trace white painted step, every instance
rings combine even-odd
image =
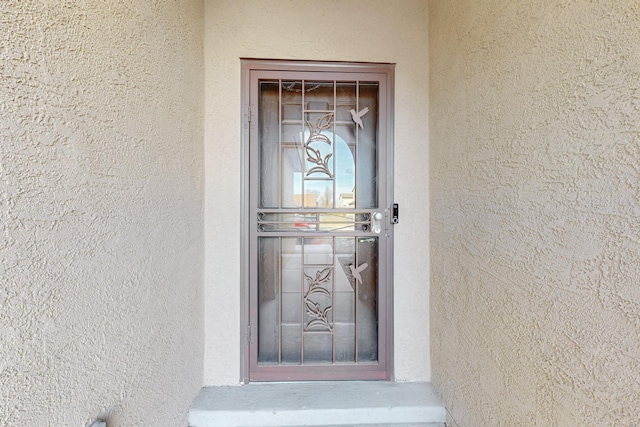
[[[194,427],[294,427],[305,426],[326,427],[330,426],[427,427],[444,426],[446,415],[445,409],[432,385],[428,383],[400,383],[376,381],[334,381],[328,382],[264,383],[254,383],[247,385],[212,387],[203,388],[192,404],[189,414],[189,426]]]

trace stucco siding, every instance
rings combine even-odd
[[[431,318],[433,381],[459,426],[633,426],[640,420],[640,136],[640,15],[637,1],[434,1],[429,2],[431,210],[432,301]]]
[[[188,406],[202,384],[203,324],[202,315],[203,119],[203,3],[162,1],[83,2],[55,1],[0,1],[0,294],[0,426],[83,426],[99,417],[111,426],[185,426]]]

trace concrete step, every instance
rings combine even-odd
[[[204,387],[193,403],[189,413],[189,426],[194,427],[298,427],[303,426],[326,427],[346,426],[357,427],[436,427],[444,426],[446,415],[445,409],[432,385],[428,383],[401,383],[374,381],[337,381],[333,382],[257,383],[246,385],[214,387]]]

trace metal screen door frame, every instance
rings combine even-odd
[[[242,254],[241,322],[242,330],[242,382],[260,381],[323,380],[392,380],[393,332],[393,228],[390,222],[390,211],[393,200],[393,102],[394,64],[288,61],[242,59],[242,196],[243,204],[241,220]],[[380,222],[383,230],[374,232],[365,225],[360,232],[355,226],[347,238],[361,239],[371,236],[376,238],[375,254],[377,271],[376,286],[377,333],[376,362],[359,364],[356,345],[355,363],[335,363],[335,336],[332,340],[333,363],[303,363],[305,355],[304,343],[305,331],[301,332],[302,362],[298,364],[266,364],[258,363],[258,268],[259,249],[257,225],[260,221],[258,209],[259,161],[258,147],[259,131],[259,82],[278,80],[278,87],[292,79],[306,81],[333,82],[334,90],[338,82],[376,82],[377,86],[377,140],[375,164],[377,176],[377,204],[362,218],[373,225],[374,210],[382,212],[384,217]],[[335,257],[338,234],[320,231],[320,216],[326,213],[321,208],[316,214],[315,236],[320,239],[329,236]],[[309,209],[287,209],[293,216],[310,215]],[[281,202],[273,215],[277,224],[283,210]],[[305,178],[302,178],[302,206],[306,207]],[[306,245],[305,240],[311,237],[300,237],[303,258]],[[336,183],[332,196],[333,212],[336,207]],[[352,114],[356,130],[358,121],[352,109]],[[287,234],[276,234],[282,242]],[[305,271],[306,261],[302,261],[301,271]],[[302,109],[303,118],[307,111],[303,104]],[[352,215],[358,225],[358,215]],[[358,266],[358,255],[355,261],[353,265]],[[334,326],[336,317],[331,317]],[[282,275],[281,264],[278,274]],[[309,280],[308,289],[313,286]],[[278,111],[283,107],[278,103]],[[333,165],[335,174],[335,155]],[[291,233],[294,238],[299,234]],[[317,122],[320,127],[320,117]]]

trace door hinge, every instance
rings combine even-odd
[[[386,238],[387,237],[389,236],[389,221],[390,223],[389,214],[389,209],[385,209],[384,216],[385,214],[384,226],[384,230]]]
[[[248,345],[253,343],[252,329],[252,325],[254,324],[254,321],[252,319],[248,325],[247,324],[246,335]]]
[[[255,116],[255,110],[253,104],[247,106],[246,113],[245,115],[248,123],[252,123],[254,120]]]
[[[255,122],[254,118],[254,111],[253,104],[249,105],[247,105],[244,109],[244,126],[246,130],[250,126],[255,129],[255,123],[251,123],[251,122]]]

